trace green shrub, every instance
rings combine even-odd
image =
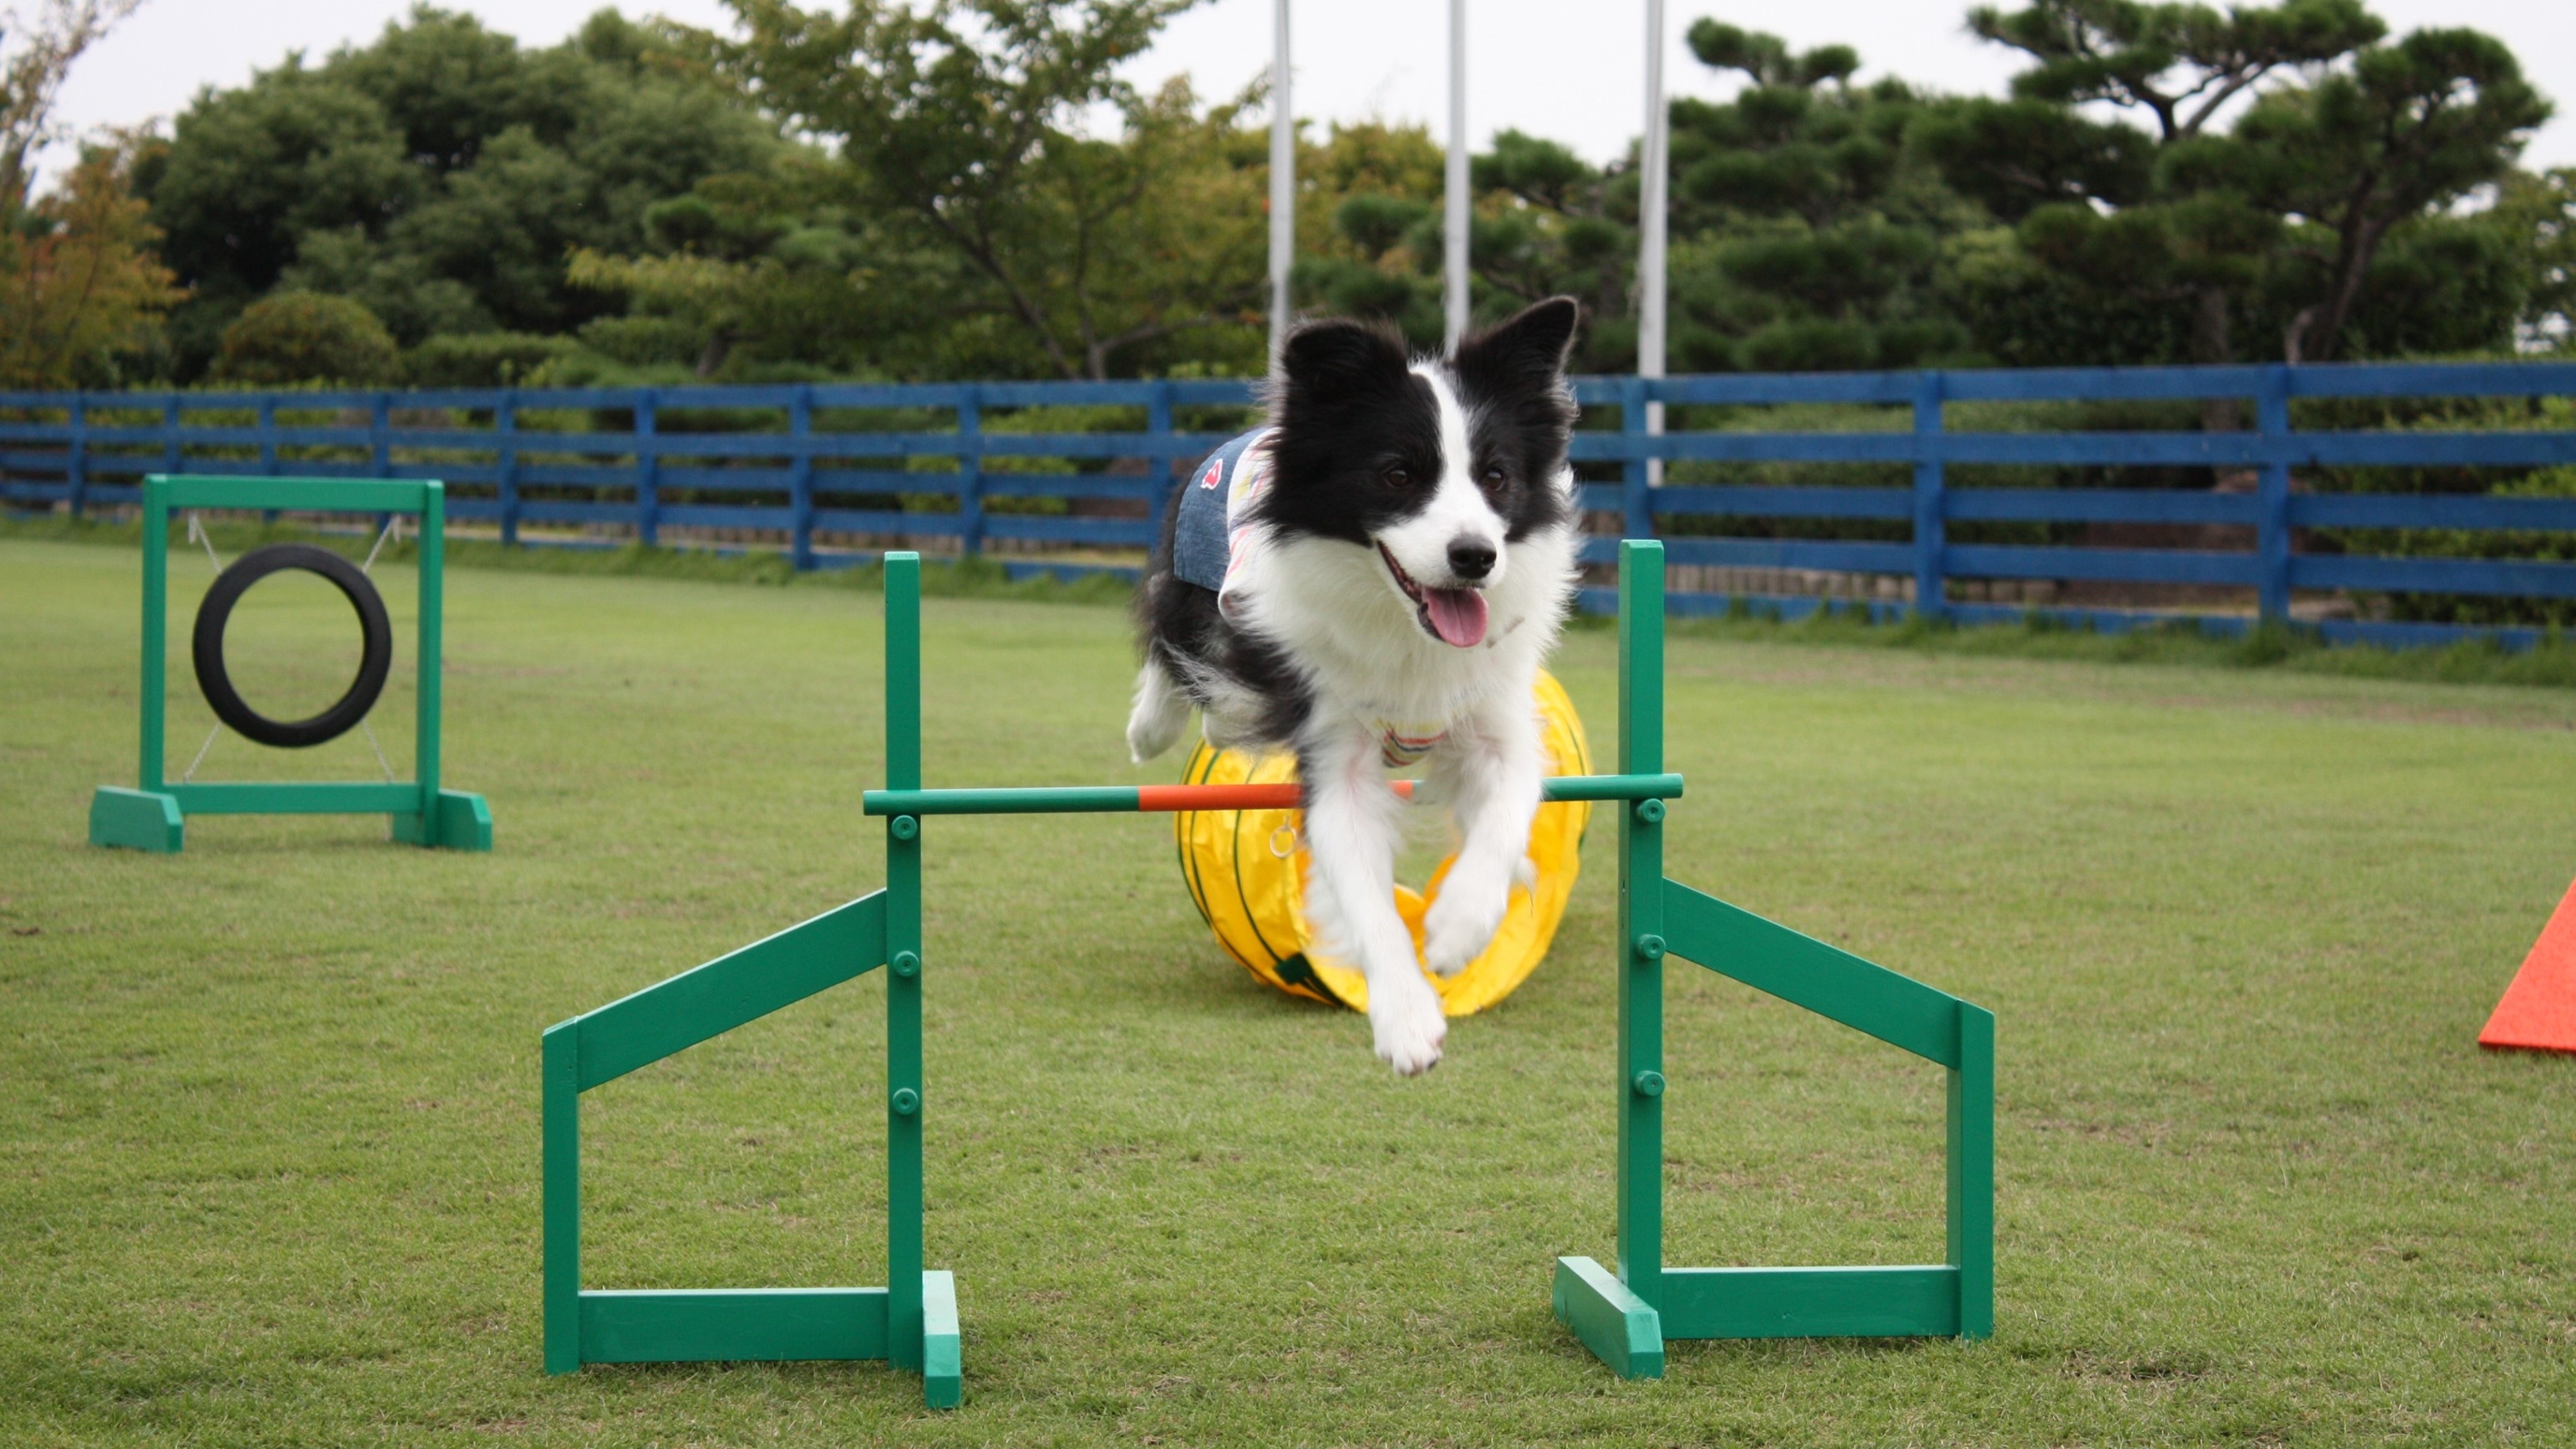
[[[399,357],[394,339],[374,313],[352,298],[305,292],[272,293],[249,307],[224,330],[213,376],[220,381],[273,386],[304,384],[379,385],[396,379]]]
[[[441,335],[428,338],[404,357],[404,373],[412,385],[433,388],[475,388],[508,386],[522,382],[545,364],[576,349],[577,345],[571,338],[504,331]]]
[[[706,327],[672,317],[643,315],[598,318],[581,326],[578,335],[584,347],[630,367],[650,367],[658,365],[683,365],[694,368],[707,348],[708,335]]]

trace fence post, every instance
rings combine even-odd
[[[164,435],[163,473],[177,476],[182,471],[183,447],[181,432],[183,425],[182,401],[176,393],[165,402],[163,419]]]
[[[1918,618],[1936,622],[1946,616],[1946,533],[1944,464],[1935,450],[1935,441],[1944,428],[1944,379],[1938,371],[1924,371],[1917,374],[1913,407],[1913,429],[1916,441],[1913,489],[1915,564],[1915,609]]]
[[[654,440],[657,427],[657,393],[651,389],[642,389],[632,410],[637,450],[636,523],[638,543],[647,547],[657,546],[660,505],[658,495],[659,458]]]
[[[390,436],[391,393],[372,394],[370,430],[372,474],[378,479],[391,477]],[[381,512],[375,515],[374,528],[381,535],[389,521],[391,514]]]
[[[2289,615],[2291,538],[2289,520],[2290,482],[2288,455],[2290,429],[2288,411],[2290,371],[2285,363],[2266,366],[2257,399],[2258,426],[2265,455],[2258,480],[2258,612],[2263,623],[2286,621]]]
[[[275,434],[276,420],[275,398],[262,396],[255,405],[255,425],[259,440],[260,470],[263,476],[276,476],[278,472],[278,452]],[[264,523],[273,524],[278,516],[278,509],[266,509],[262,515]],[[378,476],[383,476],[384,468],[378,465]],[[379,528],[383,521],[379,515]]]
[[[504,547],[515,546],[518,542],[520,512],[515,388],[504,390],[495,408],[496,460],[500,537]]]
[[[969,556],[981,554],[984,526],[980,437],[980,390],[971,384],[964,387],[956,410],[959,440],[957,509],[961,552]]]
[[[1167,379],[1153,383],[1148,405],[1148,431],[1152,441],[1149,472],[1149,551],[1162,536],[1162,526],[1172,490],[1172,464],[1175,454],[1173,416],[1173,387]]]
[[[1631,375],[1620,380],[1621,428],[1628,451],[1623,464],[1623,506],[1622,535],[1628,538],[1651,538],[1655,533],[1652,516],[1649,469],[1646,454],[1648,427],[1646,379]]]
[[[811,447],[813,387],[809,384],[799,386],[790,405],[790,434],[796,441],[796,451],[791,463],[791,494],[792,528],[790,554],[792,568],[800,571],[815,568],[812,544],[814,525],[813,479],[815,468]]]
[[[70,400],[67,412],[68,438],[66,457],[66,482],[68,486],[69,509],[73,517],[82,516],[86,506],[87,479],[86,460],[86,401],[83,395],[75,393]]]

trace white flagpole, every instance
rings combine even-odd
[[[1466,106],[1465,0],[1449,0],[1449,127],[1445,185],[1444,258],[1445,350],[1453,350],[1468,329],[1470,312],[1469,269],[1469,163]]]
[[[1291,103],[1289,0],[1274,0],[1274,53],[1271,76],[1274,110],[1271,129],[1269,273],[1271,289],[1270,322],[1270,347],[1273,360],[1279,356],[1291,319],[1290,277],[1295,247],[1295,128]]]
[[[1664,0],[1646,0],[1646,127],[1641,147],[1639,346],[1637,369],[1641,378],[1660,379],[1666,375],[1667,337],[1668,110],[1664,82]],[[1664,404],[1655,402],[1648,404],[1647,431],[1657,436],[1663,432]],[[1649,485],[1662,483],[1663,459],[1648,460]]]

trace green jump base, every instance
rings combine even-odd
[[[487,852],[492,848],[492,816],[486,800],[478,794],[440,790],[435,808],[426,814],[417,809],[420,797],[417,787],[407,785],[293,784],[177,785],[154,791],[101,785],[93,796],[88,835],[93,846],[175,854],[183,850],[187,815],[388,813],[393,841],[425,847]]]
[[[1623,1282],[1589,1257],[1561,1257],[1557,1260],[1552,1296],[1554,1316],[1592,1353],[1622,1378],[1661,1378],[1665,1369],[1664,1337],[1658,1312],[1633,1294]]]
[[[155,853],[180,853],[184,844],[184,820],[177,800],[169,794],[101,785],[94,794],[89,820],[89,841],[94,846],[132,849]]]
[[[398,813],[392,816],[392,838],[398,842],[426,847],[488,853],[492,848],[492,817],[486,800],[478,794],[440,790],[435,810],[427,815],[416,813]]]
[[[582,1291],[578,1298],[578,1342],[570,1363],[548,1363],[549,1372],[564,1373],[592,1363],[855,1361],[891,1361],[890,1294],[886,1288]],[[922,1273],[924,1399],[929,1408],[954,1408],[962,1401],[962,1354],[953,1274],[943,1269]]]
[[[1660,1276],[1661,1309],[1649,1305],[1618,1277],[1587,1256],[1557,1259],[1553,1295],[1554,1316],[1586,1347],[1622,1378],[1658,1378],[1665,1372],[1665,1345],[1670,1340],[1713,1339],[1983,1336],[1963,1333],[1961,1270],[1951,1265],[1665,1269]]]

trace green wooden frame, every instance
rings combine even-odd
[[[887,886],[823,915],[554,1027],[543,1033],[543,1220],[545,1369],[558,1375],[598,1362],[877,1359],[922,1373],[927,1404],[953,1408],[963,1392],[954,1278],[923,1266],[921,978],[923,974],[919,821],[908,814],[887,822]],[[887,967],[888,1287],[744,1290],[600,1291],[580,1288],[579,1094],[591,1088],[880,967]],[[905,552],[886,558],[886,690],[888,782],[896,790],[920,785],[919,556]]]
[[[1616,1213],[1617,1272],[1585,1256],[1558,1259],[1552,1295],[1555,1315],[1622,1377],[1660,1377],[1667,1339],[1864,1336],[1991,1336],[1993,1309],[1993,1017],[1991,1012],[1665,878],[1663,864],[1663,801],[1639,801],[1622,808],[1619,826]],[[1668,956],[1691,961],[1948,1067],[1947,1262],[1942,1265],[1709,1269],[1663,1267],[1663,969]],[[1625,540],[1619,553],[1619,771],[1625,775],[1663,769],[1663,549],[1658,541]]]
[[[216,814],[385,813],[391,817],[393,839],[426,847],[482,851],[491,849],[491,815],[483,796],[443,789],[440,780],[444,484],[434,480],[334,479],[152,474],[143,487],[140,738],[137,788],[99,786],[93,797],[89,826],[92,845],[176,854],[183,848],[186,816]],[[169,519],[174,508],[337,510],[415,514],[419,523],[415,779],[409,782],[171,783],[164,778]]]
[[[597,1362],[875,1359],[923,1374],[925,1403],[950,1408],[962,1400],[962,1363],[954,1277],[924,1266],[922,837],[927,816],[1153,810],[1134,786],[926,791],[921,785],[919,556],[897,552],[886,557],[887,789],[863,793],[865,813],[886,818],[887,884],[882,890],[545,1031],[543,1038],[544,1364],[550,1374]],[[1662,771],[1663,557],[1659,542],[1621,543],[1619,774],[1550,780],[1551,798],[1604,800],[1620,810],[1617,1272],[1583,1256],[1557,1259],[1553,1310],[1576,1337],[1624,1377],[1660,1376],[1667,1338],[1914,1335],[1984,1337],[1992,1330],[1993,1017],[1987,1011],[1664,878],[1661,825],[1683,781]],[[579,1097],[582,1092],[872,970],[887,965],[888,1287],[608,1291],[580,1287]],[[1948,1067],[1949,1262],[1921,1266],[1664,1269],[1661,1258],[1662,970],[1667,956],[1691,960]]]

